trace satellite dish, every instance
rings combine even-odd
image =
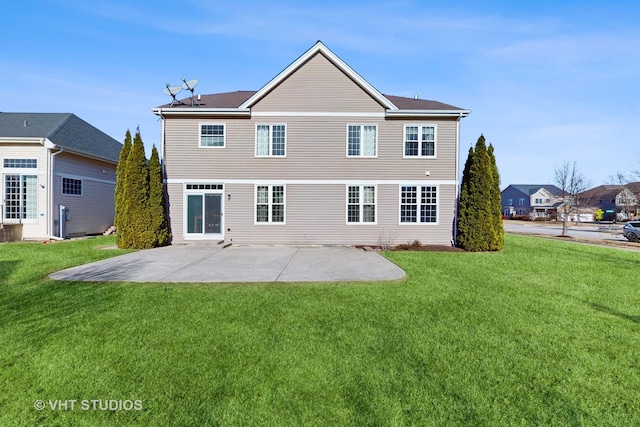
[[[198,83],[198,79],[196,79],[186,80],[183,76],[182,80],[183,82],[181,87],[184,89],[188,90],[192,93],[191,94],[192,107],[199,104],[195,101],[194,96],[194,90]]]
[[[172,97],[172,101],[170,105],[172,107],[176,102],[181,103],[183,102],[181,102],[176,99],[176,95],[182,90],[182,86],[170,86],[168,82],[163,90],[163,93]]]
[[[182,88],[193,92],[194,88],[196,87],[199,81],[196,79],[188,80],[188,81],[183,78],[182,80],[183,80]]]

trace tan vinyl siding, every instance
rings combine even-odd
[[[226,148],[198,148],[199,119],[172,119],[166,121],[166,136],[165,153],[167,177],[173,179],[223,178],[228,179],[252,178],[257,179],[354,179],[424,179],[426,170],[430,172],[430,178],[436,180],[456,180],[456,134],[457,124],[455,120],[390,120],[354,117],[281,117],[226,120]],[[437,125],[437,158],[403,158],[404,125],[409,123]],[[268,124],[285,123],[287,127],[286,157],[255,158],[255,135],[257,123]],[[377,158],[346,158],[347,124],[377,124],[378,134]]]
[[[0,200],[4,200],[5,191],[4,187],[5,183],[4,174],[10,174],[16,172],[11,169],[2,169],[5,158],[13,158],[26,159],[33,158],[37,159],[37,171],[23,173],[26,174],[34,174],[38,176],[37,195],[37,219],[33,220],[24,221],[22,229],[22,238],[26,240],[33,239],[42,239],[46,237],[47,205],[47,149],[38,144],[2,144],[0,147],[0,169],[3,170],[0,184],[1,192],[1,196]]]
[[[227,202],[225,215],[227,231],[224,239],[239,244],[351,244],[376,245],[385,240],[391,240],[395,244],[410,242],[418,240],[426,244],[450,245],[451,239],[451,224],[453,220],[453,205],[445,201],[451,200],[455,187],[440,185],[440,199],[446,202],[441,202],[438,210],[439,224],[423,224],[399,225],[399,186],[392,184],[378,185],[377,224],[346,224],[346,185],[338,184],[286,184],[286,225],[276,224],[266,224],[254,225],[254,186],[250,184],[227,185],[227,192],[232,193],[232,200]]]
[[[184,214],[183,210],[184,206],[184,191],[183,193],[184,185],[182,184],[167,184],[167,202],[170,212],[170,224],[172,231],[172,243],[184,243],[184,234],[183,230],[184,226]]]
[[[384,108],[368,94],[358,86],[323,55],[318,52],[305,64],[253,106],[252,111],[286,111],[307,112],[311,111],[340,112],[384,112]]]
[[[53,187],[54,200],[53,207],[55,221],[59,219],[58,205],[62,204],[66,206],[71,219],[66,224],[66,231],[69,236],[101,233],[113,225],[115,205],[114,199],[115,183],[115,165],[67,153],[61,153],[55,157],[54,189]],[[82,180],[82,196],[62,194],[62,177]],[[54,232],[59,234],[57,221]]]
[[[225,195],[231,195],[231,200],[225,200],[224,205],[225,240],[237,244],[325,244],[378,245],[384,243],[399,244],[418,240],[426,244],[450,245],[452,234],[454,185],[438,185],[438,224],[399,224],[399,184],[381,184],[377,186],[377,224],[346,224],[346,192],[347,184],[286,184],[286,224],[255,224],[255,185],[251,183],[225,184]],[[171,219],[175,244],[185,242],[183,234],[184,225],[183,184],[169,184],[168,188],[172,214]],[[422,185],[429,185],[428,180]]]

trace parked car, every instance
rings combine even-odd
[[[629,241],[634,242],[638,242],[640,238],[640,221],[632,221],[626,223],[623,228],[623,234]]]

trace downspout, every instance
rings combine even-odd
[[[161,140],[160,142],[161,146],[160,150],[161,160],[160,158],[161,165],[161,169],[162,175],[164,180],[167,180],[163,177],[166,177],[165,170],[165,165],[164,161],[165,153],[164,151],[165,147],[164,141],[165,143],[165,119],[163,115],[162,114],[162,109],[160,108],[158,112],[159,115],[161,119]]]
[[[462,117],[461,113],[456,120],[456,137],[455,176],[456,187],[455,192],[454,220],[452,242],[452,246],[456,246],[457,232],[458,206],[459,202],[460,190],[460,185],[461,183],[459,173],[459,155],[460,133],[460,121]]]
[[[55,210],[53,204],[53,190],[54,192],[53,184],[54,180],[55,160],[55,156],[63,152],[64,150],[61,146],[58,151],[54,153],[50,148],[50,168],[48,188],[47,195],[49,199],[50,216],[50,220],[48,222],[47,238],[51,240],[65,240],[61,237],[53,235],[53,225]],[[59,217],[59,222],[61,220]]]

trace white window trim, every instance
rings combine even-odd
[[[410,184],[400,184],[398,187],[398,225],[405,226],[417,226],[421,225],[428,226],[435,226],[439,225],[440,215],[440,189],[439,185],[427,183],[414,184],[408,183]],[[401,219],[402,193],[402,187],[417,187],[417,222],[402,222]],[[422,187],[436,187],[436,222],[420,222],[421,214],[421,208],[422,204],[421,197]]]
[[[221,149],[226,148],[226,144],[227,128],[225,122],[198,122],[198,148],[207,149]],[[219,125],[223,126],[223,146],[210,146],[202,145],[202,125]]]
[[[188,181],[183,184],[183,232],[184,240],[219,240],[224,238],[225,231],[224,214],[225,209],[224,184],[218,181],[213,182],[203,181]],[[188,195],[199,195],[199,194],[204,196],[204,194],[221,194],[221,234],[188,233],[188,227],[187,223],[188,213]],[[187,189],[187,184],[221,184],[223,189]]]
[[[60,180],[61,189],[61,195],[67,197],[83,197],[84,193],[84,180],[79,178],[73,177],[71,177],[63,175]],[[80,181],[80,194],[73,194],[65,193],[64,190],[64,180],[67,179],[76,181]]]
[[[254,225],[262,226],[263,225],[286,225],[287,215],[287,186],[283,184],[255,184],[254,187],[253,210],[254,212]],[[257,188],[260,187],[265,187],[265,185],[268,189],[268,222],[257,222],[257,216],[258,195]],[[280,222],[273,222],[272,218],[273,196],[273,187],[283,187],[283,210],[284,208],[283,217],[284,221]]]
[[[287,158],[287,123],[255,123],[254,156],[257,158]],[[273,126],[284,126],[284,155],[272,155],[273,147]],[[269,126],[269,130],[268,155],[258,155],[258,126]]]
[[[12,156],[8,157],[2,157],[2,163],[0,164],[0,168],[9,171],[17,171],[15,170],[24,171],[29,171],[33,172],[34,170],[38,170],[39,164],[38,158],[32,157],[21,157]],[[36,160],[36,165],[34,168],[24,167],[4,167],[5,160]]]
[[[437,159],[438,133],[437,124],[417,124],[407,123],[403,125],[402,146],[402,150],[403,158],[408,159]],[[422,140],[421,142],[422,128],[425,127],[434,127],[434,155],[421,155],[421,148]],[[418,155],[413,156],[406,154],[406,127],[418,127]]]
[[[378,213],[378,185],[369,185],[365,184],[361,185],[355,184],[353,185],[346,185],[346,195],[345,202],[346,200],[345,211],[345,225],[377,225]],[[375,221],[371,222],[363,222],[364,214],[364,187],[374,187],[374,215]],[[357,222],[349,222],[349,187],[359,187],[359,216],[360,220]]]
[[[346,128],[346,147],[345,154],[347,158],[378,158],[379,148],[378,140],[379,132],[379,128],[378,123],[347,123]],[[362,137],[364,133],[364,126],[375,126],[375,155],[371,156],[366,156],[361,153],[363,152],[362,145]],[[360,155],[349,155],[349,126],[359,126],[360,128],[361,143],[360,148]]]
[[[1,196],[2,198],[0,202],[0,221],[9,224],[17,223],[28,224],[38,224],[39,221],[37,213],[39,210],[39,192],[38,188],[39,176],[37,169],[31,168],[3,168],[4,161],[0,166],[0,171],[2,171],[0,178],[2,181],[0,184]],[[37,181],[36,188],[36,209],[35,207],[36,214],[36,218],[5,218],[6,201],[5,203],[6,190],[5,186],[6,182],[5,177],[7,175],[16,175],[20,176],[20,182],[22,182],[22,176],[35,176]]]

